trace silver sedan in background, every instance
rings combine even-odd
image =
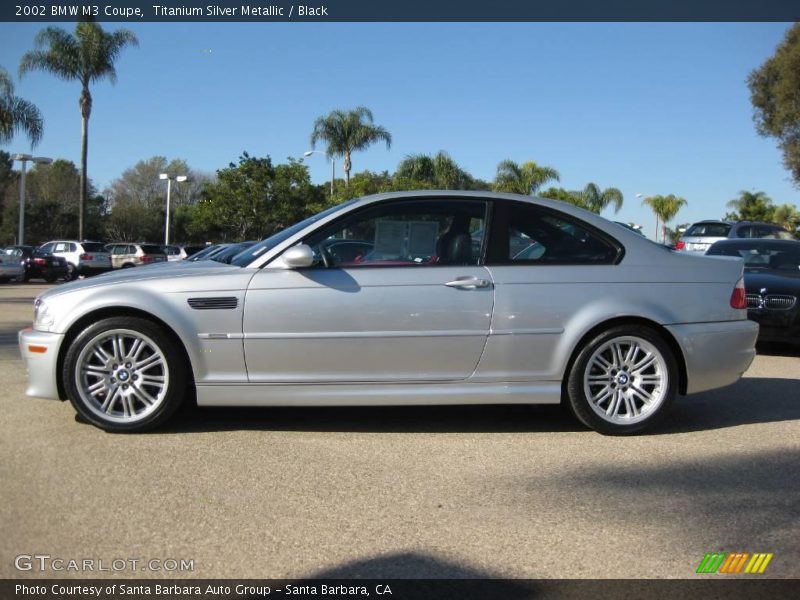
[[[676,396],[733,384],[751,364],[758,327],[747,316],[741,261],[680,254],[587,211],[560,202],[514,195],[477,192],[430,191],[385,194],[353,200],[324,211],[248,248],[227,265],[212,261],[186,262],[110,274],[50,289],[36,299],[34,327],[20,332],[20,347],[29,372],[28,395],[69,400],[84,419],[108,431],[141,431],[159,426],[173,414],[193,386],[198,405],[303,406],[504,403],[565,403],[586,426],[607,434],[635,434],[656,423]],[[357,242],[345,253],[330,250],[348,240]],[[522,239],[533,251],[522,251],[514,244]]]

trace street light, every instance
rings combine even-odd
[[[25,202],[26,168],[28,160],[37,164],[50,164],[53,162],[51,158],[43,157],[34,157],[28,154],[18,154],[11,155],[12,160],[21,162],[21,176],[19,194],[19,228],[17,245],[24,245],[24,224]]]
[[[330,190],[331,198],[333,198],[334,192],[335,168],[335,159],[330,156],[332,168],[332,172],[330,186]],[[303,153],[304,157],[309,157],[313,154],[317,153],[318,154],[326,155],[327,156],[325,152],[314,150],[310,150]]]
[[[166,173],[162,173],[158,176],[160,180],[167,180],[167,198],[166,211],[165,234],[165,245],[169,245],[170,215],[171,185],[173,179],[177,182],[183,182],[187,181],[188,177],[184,175],[173,177]]]

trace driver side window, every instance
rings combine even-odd
[[[314,234],[306,240],[314,252],[316,266],[337,268],[433,266],[438,265],[478,265],[483,245],[486,203],[481,201],[414,200],[368,207],[333,224]]]

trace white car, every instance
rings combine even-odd
[[[97,242],[66,240],[50,241],[41,246],[40,250],[63,258],[67,261],[68,271],[65,281],[75,280],[79,275],[87,276],[112,270],[111,256],[102,243]]]
[[[166,255],[169,262],[176,262],[184,260],[202,250],[206,247],[202,246],[193,246],[171,245],[163,246],[163,250]]]

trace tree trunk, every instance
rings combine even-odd
[[[92,104],[92,100],[88,85],[84,84],[79,103],[82,117],[81,154],[80,177],[79,210],[78,233],[78,240],[84,240],[84,233],[85,209],[87,202],[88,185],[87,168],[88,146],[88,125]]]
[[[351,165],[351,161],[350,152],[345,152],[344,157],[343,165],[343,169],[345,174],[345,180],[346,186],[349,186],[350,175]]]

